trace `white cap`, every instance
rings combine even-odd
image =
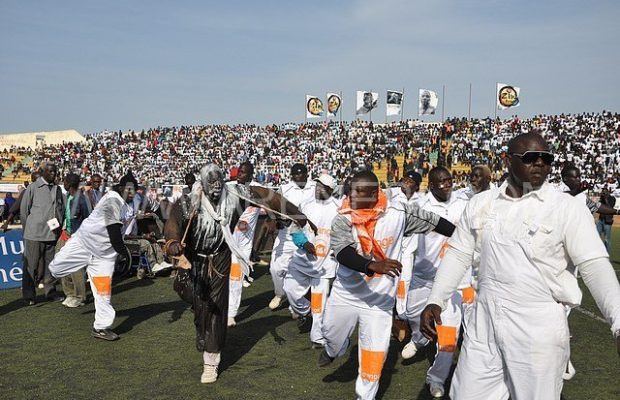
[[[337,182],[334,178],[327,174],[321,174],[317,180],[319,182],[333,190],[337,186]]]

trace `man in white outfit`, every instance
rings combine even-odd
[[[419,331],[419,319],[428,298],[436,271],[446,249],[447,237],[432,232],[426,235],[418,235],[418,243],[412,280],[408,290],[408,296],[406,316],[411,328],[411,340],[404,348],[401,356],[405,359],[413,357],[419,349],[430,343]],[[461,324],[462,315],[461,310],[463,301],[473,301],[471,285],[471,274],[466,274],[458,290],[454,292],[446,309],[441,315],[450,340],[437,346],[436,358],[428,371],[426,380],[432,397],[442,397],[444,393],[444,383],[449,374]],[[463,194],[452,192],[453,180],[451,173],[444,167],[435,167],[429,173],[429,192],[418,201],[418,205],[425,210],[439,215],[454,224],[458,221],[467,203],[468,199]]]
[[[280,223],[277,239],[274,241],[270,266],[270,272],[273,282],[275,295],[269,304],[270,310],[276,310],[281,304],[286,295],[283,288],[284,279],[288,270],[288,265],[293,254],[297,249],[292,240],[290,224],[284,225]],[[308,175],[307,166],[296,162],[291,169],[291,182],[284,185],[279,188],[278,193],[291,203],[298,207],[302,201],[314,197],[315,183],[312,181],[308,182]]]
[[[337,263],[331,251],[331,228],[333,219],[338,215],[338,210],[341,202],[332,196],[333,191],[337,183],[335,179],[327,174],[323,174],[316,181],[315,196],[302,202],[299,207],[300,211],[317,226],[318,231],[316,236],[309,227],[292,234],[294,242],[298,248],[291,259],[284,283],[284,289],[293,312],[298,316],[297,321],[298,326],[302,332],[308,321],[312,319],[312,326],[310,332],[310,338],[313,348],[323,348],[325,342],[322,332],[322,318],[329,291],[330,281],[335,275]],[[309,289],[311,293],[310,302],[305,296]]]
[[[247,259],[250,259],[255,231],[256,226],[261,212],[261,208],[251,205],[242,213],[235,227],[233,234],[233,238]],[[242,296],[243,283],[245,278],[239,261],[235,255],[231,253],[231,263],[229,285],[228,326],[231,327],[236,325],[235,317],[237,316]],[[237,176],[236,182],[230,182],[227,184],[236,184],[253,186],[258,184],[252,181],[254,173],[254,169],[252,163],[245,162],[240,165]]]
[[[610,322],[620,354],[620,286],[605,249],[597,234],[592,217],[582,202],[565,193],[561,193],[545,182],[554,159],[545,140],[535,132],[517,136],[509,142],[507,162],[510,176],[500,187],[474,196],[470,201],[449,244],[449,248],[437,272],[429,300],[421,319],[421,329],[428,338],[435,338],[442,323],[441,312],[470,265],[476,250],[480,255],[478,296],[468,320],[461,352],[450,392],[452,400],[485,399],[560,399],[563,383],[562,375],[569,359],[569,336],[565,305],[576,306],[581,302],[581,292],[573,272],[567,269],[571,263],[576,266],[605,318]]]
[[[122,216],[133,200],[137,181],[129,172],[113,190],[109,191],[97,204],[95,208],[88,218],[84,220],[80,228],[67,242],[55,256],[49,267],[51,274],[57,278],[64,277],[85,267],[88,275],[94,299],[95,309],[95,320],[93,326],[92,335],[96,338],[112,341],[120,337],[110,329],[114,321],[115,311],[111,304],[111,297],[112,279],[116,258],[120,258],[119,262],[125,263],[129,261],[129,254],[124,244],[121,231],[123,225]]]
[[[397,318],[402,321],[406,321],[406,316],[407,294],[413,271],[414,254],[417,248],[418,242],[418,235],[414,235],[403,238],[403,248],[400,260],[403,267],[400,276],[396,297],[396,310]],[[414,204],[422,197],[418,192],[422,179],[421,175],[413,170],[409,170],[404,173],[400,183],[400,187],[396,188],[390,190],[391,199],[394,201],[400,201],[406,204]]]
[[[389,200],[384,192],[379,189],[378,179],[372,172],[364,171],[356,174],[351,181],[351,195],[344,200],[338,216],[333,220],[331,242],[333,251],[339,264],[332,290],[328,299],[323,320],[323,335],[325,339],[325,348],[319,358],[319,366],[327,366],[337,357],[344,355],[350,342],[350,336],[358,323],[358,347],[359,367],[355,390],[357,399],[374,399],[379,386],[379,381],[389,345],[393,310],[400,272],[403,268],[398,260],[401,256],[403,237],[418,233],[427,233],[433,230],[448,236],[454,231],[454,225],[437,215],[421,209],[416,205],[406,205],[401,202]]]

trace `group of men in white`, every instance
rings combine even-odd
[[[296,207],[299,214],[296,218],[269,207],[251,206],[244,210],[231,235],[241,252],[232,257],[228,287],[228,327],[235,325],[247,272],[239,263],[249,258],[260,213],[275,215],[279,230],[273,247],[270,269],[275,295],[269,304],[270,310],[280,309],[286,299],[301,331],[309,330],[312,348],[321,349],[317,364],[324,368],[350,349],[351,336],[357,325],[359,369],[354,391],[357,399],[375,399],[388,350],[394,318],[407,322],[411,328],[411,339],[402,350],[402,358],[411,358],[425,345],[435,346],[436,356],[425,378],[432,397],[443,397],[460,333],[464,339],[449,393],[452,399],[559,399],[570,356],[567,310],[580,304],[581,294],[576,277],[577,270],[612,329],[620,354],[620,286],[588,207],[572,193],[563,193],[546,182],[554,157],[543,137],[536,133],[519,134],[508,143],[508,178],[498,187],[492,186],[490,170],[484,166],[473,167],[469,188],[454,192],[451,173],[444,167],[436,167],[429,172],[428,193],[419,194],[421,175],[407,170],[399,187],[382,190],[376,176],[370,171],[357,172],[341,189],[333,177],[322,173],[316,181],[308,181],[308,170],[302,163],[291,166],[292,181],[278,189],[281,196]],[[106,253],[96,257],[98,249],[80,248],[82,241],[69,242],[50,266],[54,276],[63,276],[88,263],[88,273],[105,277],[93,280],[96,306],[94,333],[109,341],[119,337],[109,330],[115,315],[110,303],[113,254],[125,254],[118,216],[125,197],[130,202],[136,182],[126,181],[104,199],[90,217],[93,226],[99,226]],[[253,185],[253,164],[243,163],[233,185]],[[204,383],[217,380],[217,366],[214,371]],[[81,237],[90,232],[86,223]]]
[[[554,160],[545,140],[536,133],[519,135],[510,142],[508,164],[509,178],[497,188],[491,182],[491,170],[481,165],[473,167],[469,188],[454,191],[451,173],[441,166],[430,171],[427,194],[418,193],[421,178],[415,171],[406,172],[399,187],[382,190],[372,172],[355,174],[345,197],[333,197],[338,182],[325,173],[314,182],[308,180],[306,167],[297,163],[291,170],[292,182],[282,186],[279,192],[315,224],[314,229],[292,225],[279,230],[270,265],[275,295],[268,307],[278,309],[286,298],[301,330],[310,326],[311,347],[322,349],[318,366],[326,366],[349,349],[351,335],[358,324],[359,371],[355,387],[356,399],[374,399],[389,345],[393,318],[407,321],[411,329],[411,339],[401,351],[406,360],[431,343],[437,352],[426,379],[432,397],[444,396],[460,333],[465,336],[450,390],[451,399],[505,399],[560,398],[563,382],[567,376],[570,348],[566,311],[580,303],[581,295],[575,276],[578,270],[610,325],[620,351],[620,287],[588,209],[579,198],[563,193],[545,181]],[[251,219],[241,219],[239,224],[254,226],[259,215],[253,210]],[[231,289],[239,282],[231,271]],[[231,306],[233,297],[241,294],[231,290]]]

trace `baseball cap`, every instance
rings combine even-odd
[[[409,178],[416,182],[418,185],[422,182],[422,178],[421,175],[413,170],[407,170],[409,171],[405,171],[403,177]]]
[[[291,175],[301,174],[304,173],[304,174],[308,172],[306,166],[300,163],[295,163],[291,168]]]
[[[317,181],[333,190],[337,186],[337,182],[334,178],[327,174],[321,174],[317,180]]]

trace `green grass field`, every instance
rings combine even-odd
[[[114,330],[123,337],[118,342],[105,342],[89,336],[94,314],[92,301],[80,309],[67,309],[59,303],[40,303],[33,307],[22,307],[19,290],[0,291],[0,399],[321,399],[352,398],[357,370],[357,346],[353,345],[351,353],[329,367],[320,369],[316,365],[319,350],[311,350],[308,334],[300,334],[285,308],[271,313],[267,305],[272,296],[271,280],[266,267],[258,267],[254,284],[245,290],[237,326],[230,330],[222,358],[220,378],[216,384],[204,385],[199,383],[202,367],[202,355],[195,350],[192,313],[172,290],[172,281],[166,277],[139,281],[132,277],[116,283],[113,290],[113,301],[117,314]],[[620,362],[608,325],[575,310],[571,315],[572,359],[578,374],[564,386],[564,399],[620,399]],[[383,373],[378,399],[430,399],[424,381],[428,360],[422,355],[405,362],[398,356],[403,345],[393,340]],[[614,268],[620,271],[620,229],[614,228],[615,246],[611,254]],[[582,308],[600,314],[586,290]]]

